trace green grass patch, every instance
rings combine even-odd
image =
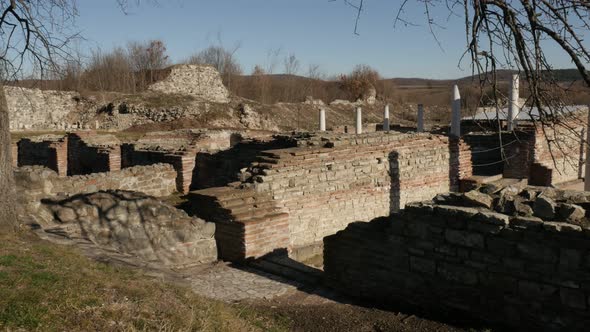
[[[142,331],[147,330],[185,331],[284,331],[289,329],[288,324],[241,305],[231,305],[199,297],[187,289],[166,284],[145,276],[136,271],[95,262],[77,253],[74,247],[65,247],[42,241],[31,235],[6,236],[0,235],[0,329],[7,330],[59,331],[74,330]]]

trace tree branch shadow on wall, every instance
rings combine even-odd
[[[138,266],[153,263],[157,260],[163,267],[170,258],[160,251],[158,234],[148,226],[149,220],[153,220],[156,214],[163,211],[156,211],[158,207],[152,203],[153,198],[148,195],[134,192],[109,190],[88,194],[79,194],[63,199],[43,199],[42,203],[47,206],[54,215],[54,225],[46,225],[50,227],[41,227],[44,232],[72,240],[77,239],[88,241],[106,252],[107,257],[110,250],[126,255],[131,255],[137,260]],[[134,254],[138,249],[138,244],[133,241],[133,237],[145,239],[151,248],[153,257],[149,259]],[[136,213],[139,221],[132,226],[128,220],[119,220],[117,213],[118,208],[124,209],[129,215]],[[57,207],[69,210],[71,214],[66,220],[62,220],[57,213]],[[130,228],[135,227],[137,233],[137,225],[141,230],[142,236],[131,234]],[[90,195],[107,194],[111,197],[104,197],[90,199]],[[96,211],[96,217],[87,213],[90,207]],[[96,222],[103,231],[97,230],[92,224]],[[79,234],[76,233],[77,229],[72,229],[72,224],[77,226]],[[125,239],[130,242],[123,243]],[[149,217],[147,213],[153,214]],[[43,225],[33,225],[38,227]],[[108,233],[103,232],[108,229]]]

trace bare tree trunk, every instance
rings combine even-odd
[[[11,136],[10,138],[8,107],[3,87],[0,84],[0,233],[12,232],[16,230],[18,223],[16,213],[16,194],[13,168],[12,163]]]

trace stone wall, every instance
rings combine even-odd
[[[196,165],[194,169],[193,176],[192,187],[199,189],[213,187],[224,186],[232,182],[245,180],[253,175],[246,170],[263,150],[267,150],[291,147],[295,146],[295,142],[288,139],[267,137],[259,138],[247,139],[237,143],[227,150],[217,151],[204,151],[197,153],[196,160]]]
[[[126,167],[134,165],[149,165],[157,163],[167,163],[173,166],[177,173],[177,188],[179,192],[188,193],[191,187],[195,187],[193,179],[194,174],[198,172],[196,165],[197,153],[201,152],[210,153],[222,150],[228,149],[233,145],[242,140],[242,136],[231,131],[219,130],[178,130],[167,132],[155,132],[149,133],[133,144],[124,144],[122,147],[122,166]]]
[[[280,248],[294,249],[317,245],[324,237],[344,228],[350,223],[356,221],[365,221],[397,211],[409,202],[424,200],[438,193],[456,189],[460,179],[471,175],[470,159],[467,146],[440,135],[385,133],[381,132],[361,135],[319,135],[300,142],[301,147],[264,151],[247,171],[252,175],[248,180],[233,187],[205,189],[191,193],[200,201],[199,209],[205,219],[219,222],[217,232],[224,232],[225,239],[218,239],[219,250],[223,258],[232,260],[260,256]],[[254,231],[249,228],[263,224],[264,228]],[[224,256],[225,248],[232,256]]]
[[[39,165],[47,167],[55,171],[60,176],[66,176],[68,171],[68,141],[66,135],[44,135],[33,137],[21,139],[17,144],[18,148],[17,157],[17,166],[23,166]]]
[[[190,95],[207,101],[219,103],[229,103],[229,93],[223,84],[220,75],[215,68],[210,66],[190,65],[176,65],[170,68],[170,75],[165,79],[154,84],[149,87],[149,90],[170,94]]]
[[[4,86],[8,106],[10,123],[10,130],[33,129],[39,130],[56,129],[65,129],[66,125],[70,123],[69,115],[77,109],[79,105],[79,94],[75,92],[71,92],[21,88],[21,87]]]
[[[341,292],[378,303],[407,304],[448,315],[462,315],[525,330],[583,331],[590,322],[590,285],[587,280],[590,273],[590,233],[582,205],[589,208],[590,193],[558,191],[540,188],[520,190],[511,188],[501,192],[494,204],[497,210],[519,202],[509,215],[495,212],[483,206],[492,206],[492,198],[477,200],[488,195],[471,193],[460,199],[452,195],[438,199],[446,204],[460,203],[471,207],[421,203],[408,205],[401,213],[367,223],[353,223],[345,230],[324,239],[324,270],[328,285]],[[552,208],[558,212],[547,221],[529,214],[542,215]],[[518,208],[518,204],[530,205],[527,210]]]
[[[189,217],[185,212],[144,194],[124,191],[109,191],[75,196],[59,200],[44,200],[44,206],[53,214],[54,220],[46,225],[44,230],[74,238],[84,238],[98,246],[130,255],[146,262],[161,262],[164,266],[183,267],[217,261],[217,251],[214,237],[215,225],[196,218]]]
[[[98,135],[92,131],[70,133],[68,136],[68,175],[79,175],[115,171],[121,170],[121,143],[114,135]]]
[[[71,195],[85,193],[92,193],[101,190],[124,190],[135,191],[158,197],[169,196],[176,191],[176,173],[171,165],[163,164],[157,164],[149,166],[138,166],[116,171],[86,175],[81,175],[65,177],[58,177],[56,173],[45,168],[37,166],[33,166],[21,167],[16,170],[17,186],[24,188],[43,188],[37,200],[43,197],[49,197],[62,194]]]

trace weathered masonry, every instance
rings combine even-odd
[[[96,132],[89,131],[81,132],[71,133],[68,136],[68,175],[78,175],[121,170],[121,143],[114,135],[97,135]]]
[[[590,234],[583,207],[590,208],[588,193],[556,191],[549,188],[532,188],[501,195],[495,208],[510,214],[498,213],[482,206],[491,203],[491,198],[478,200],[482,194],[469,193],[469,205],[479,208],[428,203],[415,203],[407,206],[401,213],[367,223],[350,224],[345,230],[324,239],[324,268],[328,285],[347,294],[384,303],[404,303],[418,306],[431,311],[452,313],[510,326],[519,329],[534,330],[583,331],[590,323]],[[452,194],[446,204],[457,203]],[[534,214],[548,219],[529,216]]]
[[[148,166],[137,166],[115,171],[91,174],[62,177],[51,170],[40,166],[27,166],[16,169],[15,174],[19,187],[34,189],[26,195],[41,195],[30,200],[38,201],[42,198],[65,194],[70,195],[84,193],[91,193],[102,190],[127,190],[140,192],[158,197],[168,196],[176,192],[176,174],[173,168],[167,164],[156,164]]]
[[[224,185],[239,178],[240,169],[248,166],[258,152],[266,149],[293,146],[295,141],[277,140],[265,133],[259,137],[254,133],[251,137],[243,132],[220,130],[181,130],[169,132],[155,132],[147,134],[136,142],[123,144],[114,136],[109,134],[97,134],[96,131],[89,130],[60,135],[45,135],[21,139],[13,148],[12,152],[15,157],[15,166],[43,166],[56,171],[61,177],[118,171],[123,168],[164,163],[172,165],[176,172],[177,192],[187,193],[190,188],[202,188],[217,185]]]
[[[153,132],[147,134],[136,142],[132,144],[124,144],[122,148],[122,161],[123,167],[127,167],[135,165],[148,165],[156,163],[167,163],[172,165],[177,172],[177,190],[182,193],[187,193],[193,184],[193,175],[195,169],[197,154],[201,152],[225,150],[230,148],[242,139],[242,136],[230,131],[186,130],[178,130],[170,132]]]
[[[562,120],[553,126],[543,126],[539,123],[535,126],[529,122],[520,122],[517,130],[502,133],[473,131],[462,137],[472,150],[472,160],[474,175],[492,175],[499,174],[507,178],[527,179],[533,185],[548,186],[581,179],[584,173],[584,164],[585,156],[584,139],[587,128],[587,110],[580,110],[564,116]]]
[[[67,139],[67,135],[44,135],[35,137],[21,139],[18,143],[17,162],[17,166],[41,165],[53,170],[61,176],[66,176],[68,171],[68,160]]]
[[[192,192],[192,201],[197,203],[202,218],[217,222],[216,237],[221,258],[231,260],[259,257],[278,249],[296,250],[307,247],[321,245],[323,238],[344,228],[350,223],[356,221],[367,221],[380,216],[385,216],[404,207],[409,202],[420,201],[432,197],[438,193],[457,189],[461,179],[469,177],[471,173],[469,149],[462,141],[452,140],[445,136],[425,134],[404,134],[393,132],[379,132],[353,136],[333,134],[312,136],[299,140],[299,147],[264,151],[246,172],[251,175],[248,179],[223,187],[211,188]]]

